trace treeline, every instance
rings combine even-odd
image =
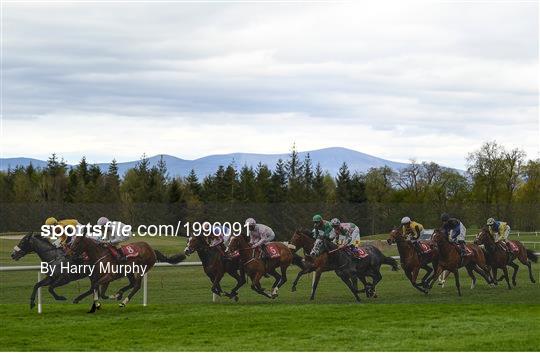
[[[285,228],[289,231],[295,218],[306,217],[308,212],[342,212],[334,215],[349,214],[350,219],[361,224],[366,233],[382,231],[391,224],[395,224],[400,214],[408,214],[420,220],[435,222],[439,212],[450,210],[478,226],[487,216],[501,217],[523,230],[540,228],[540,160],[526,160],[525,153],[518,149],[508,150],[495,142],[488,142],[468,156],[466,174],[434,163],[417,163],[413,160],[408,167],[395,171],[387,167],[373,168],[365,173],[350,170],[344,162],[335,178],[308,157],[301,160],[294,146],[288,160],[279,160],[273,171],[266,165],[260,164],[254,168],[247,166],[238,168],[234,165],[221,166],[211,175],[199,180],[194,169],[186,178],[170,177],[163,159],[153,167],[144,155],[136,166],[120,177],[116,160],[111,162],[106,172],[82,159],[76,166],[69,167],[53,153],[44,169],[37,169],[31,165],[0,172],[0,192],[3,211],[10,217],[3,217],[0,230],[13,230],[21,226],[20,212],[32,212],[35,216],[32,225],[43,212],[74,213],[83,217],[106,210],[128,222],[143,223],[150,221],[164,223],[205,217],[217,220],[225,215],[235,218],[248,214],[260,213],[259,217],[279,222],[292,222]],[[281,215],[283,220],[276,219],[276,214]],[[286,209],[285,215],[277,209]]]

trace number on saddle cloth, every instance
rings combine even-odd
[[[279,249],[275,244],[269,243],[267,244],[266,245],[266,250],[269,257],[269,258],[273,259],[274,258],[278,258],[280,257],[280,253]]]
[[[135,257],[139,255],[139,250],[135,245],[131,244],[121,245],[121,250],[123,254],[126,258],[133,257]]]

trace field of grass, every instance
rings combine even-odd
[[[238,351],[255,350],[320,350],[333,351],[356,350],[416,350],[531,351],[540,348],[540,284],[529,283],[524,266],[520,268],[517,287],[509,291],[503,286],[492,288],[481,281],[473,291],[469,289],[470,282],[465,272],[461,273],[463,296],[458,297],[451,277],[445,288],[435,287],[429,295],[423,295],[412,288],[402,272],[391,272],[388,267],[383,267],[383,279],[378,288],[379,298],[363,300],[362,304],[356,304],[346,288],[333,273],[324,273],[314,302],[308,301],[311,277],[301,279],[297,292],[290,292],[290,282],[285,284],[278,299],[269,300],[251,291],[247,285],[240,290],[240,301],[236,303],[224,298],[213,304],[208,280],[200,267],[161,267],[153,269],[148,278],[149,307],[141,306],[142,293],[138,294],[126,308],[120,309],[114,301],[104,301],[102,310],[93,315],[85,314],[90,305],[89,299],[80,304],[54,302],[46,290],[43,294],[43,315],[29,309],[28,300],[37,272],[0,272],[0,342],[2,350],[74,350],[78,351],[97,350],[198,350],[209,351],[232,350]],[[38,263],[36,255],[30,255],[15,264],[8,256],[17,241],[0,238],[0,266]],[[186,243],[180,238],[146,238],[154,247],[169,254],[182,251]],[[71,298],[88,287],[88,280],[83,280],[58,289],[59,293]],[[110,293],[128,281],[123,280],[111,285]],[[291,267],[288,278],[291,282],[299,269]],[[540,280],[540,264],[534,266],[535,279]],[[223,281],[224,288],[230,288],[233,283],[229,277]],[[385,253],[390,254],[396,248],[386,248]],[[271,280],[266,278],[263,285],[270,286]],[[186,261],[198,261],[195,256]]]

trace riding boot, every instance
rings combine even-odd
[[[420,244],[418,241],[412,241],[412,243],[417,254],[420,260],[422,259],[423,255],[423,253],[421,249]]]
[[[461,256],[463,259],[467,254],[465,246],[465,242],[461,241],[458,244],[460,248]]]

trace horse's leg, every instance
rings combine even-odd
[[[288,265],[281,265],[280,268],[281,276],[281,280],[277,287],[276,292],[276,297],[277,295],[277,290],[287,282],[287,271]]]
[[[375,270],[377,271],[373,271],[372,280],[372,284],[373,288],[372,297],[377,297],[376,290],[376,285],[381,281],[382,277],[382,276],[379,270]]]
[[[305,268],[298,272],[298,273],[294,281],[293,282],[291,289],[292,293],[296,291],[296,288],[300,278],[304,275],[309,273],[313,272],[313,268],[310,266],[306,266]]]
[[[338,275],[347,286],[353,294],[357,302],[360,302],[360,297],[359,297],[357,288],[355,288],[353,282],[352,284],[352,279],[351,274],[348,274],[344,272],[340,272]]]
[[[99,297],[99,284],[97,283],[92,283],[91,291],[93,292],[93,302],[91,308],[87,313],[93,313],[98,309],[100,308]]]
[[[312,285],[312,289],[311,293],[310,300],[314,300],[315,296],[315,294],[320,278],[322,274],[322,270],[318,269],[315,272],[315,276]]]
[[[494,284],[491,277],[489,269],[486,265],[482,266],[478,264],[476,264],[473,268],[473,270],[482,276],[486,281],[489,285],[493,286]]]
[[[48,276],[46,278],[38,282],[34,285],[32,293],[30,299],[30,307],[31,309],[35,307],[35,299],[37,292],[37,291],[40,287],[49,285],[52,281],[52,278]]]
[[[111,297],[111,299],[121,300],[123,297],[123,293],[126,291],[130,289],[134,286],[134,277],[132,274],[127,276],[128,280],[129,280],[129,284],[121,288],[116,292],[114,296]]]
[[[263,273],[261,272],[256,272],[252,277],[252,284],[251,288],[257,293],[267,297],[268,298],[272,298],[272,296],[270,294],[266,293],[264,289],[261,287],[260,280],[263,275]]]
[[[451,271],[445,270],[439,275],[438,280],[438,285],[439,285],[443,288],[444,288],[446,281]]]
[[[70,282],[70,279],[68,275],[63,275],[65,276],[61,276],[55,280],[49,285],[48,289],[49,293],[53,296],[55,300],[61,301],[65,301],[66,297],[57,294],[54,289],[58,287],[62,286]]]
[[[474,289],[476,285],[476,278],[473,271],[474,267],[474,265],[470,263],[469,264],[465,266],[468,274],[472,280],[470,289]]]
[[[517,272],[519,268],[519,267],[516,263],[512,262],[511,262],[507,264],[513,268],[512,281],[512,285],[515,286],[516,286],[516,278]]]
[[[495,266],[493,266],[491,270],[492,274],[493,282],[494,285],[498,285],[499,278],[498,280],[497,275],[497,267]]]
[[[502,270],[503,270],[504,277],[506,281],[508,288],[509,289],[511,289],[511,287],[508,273],[507,266],[503,266]]]
[[[132,288],[130,292],[122,301],[119,305],[121,308],[126,306],[127,304],[131,299],[138,291],[141,288],[142,278],[140,275],[134,275],[133,278]]]
[[[453,272],[453,273],[455,277],[455,283],[458,293],[459,296],[461,296],[460,282],[459,279],[459,270],[457,269],[456,268]]]
[[[236,283],[235,287],[233,287],[229,295],[229,298],[238,301],[238,289],[246,283],[245,278],[244,276],[239,274],[238,271],[235,271],[232,270],[228,271],[229,275],[235,279],[237,283]]]
[[[528,260],[526,265],[527,265],[529,273],[530,280],[532,283],[536,283],[536,282],[532,273],[531,261],[529,260]],[[515,275],[514,276],[515,278]]]
[[[272,299],[275,299],[277,296],[278,287],[281,282],[281,275],[277,272],[275,268],[274,268],[267,270],[267,273],[274,277],[275,280],[273,284],[272,285],[271,293]]]
[[[426,273],[422,278],[421,282],[424,287],[426,287],[427,283],[429,282],[428,279],[430,278],[430,274],[434,271],[429,265],[426,264],[420,267],[426,271]]]
[[[435,282],[443,271],[442,267],[438,264],[431,278],[430,277],[430,282],[428,286],[428,289],[431,289],[433,286]]]
[[[115,299],[106,295],[106,292],[108,288],[109,284],[110,283],[106,283],[100,286],[100,298],[103,299]]]

